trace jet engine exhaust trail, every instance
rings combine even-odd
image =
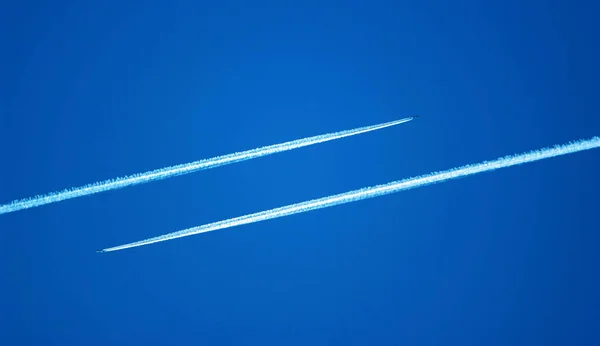
[[[213,168],[229,164],[257,158],[264,156],[308,146],[386,128],[407,122],[419,117],[415,116],[394,121],[368,126],[310,137],[244,151],[178,165],[163,168],[147,172],[107,180],[65,190],[14,201],[0,206],[0,214],[4,214],[70,199],[145,183],[191,173],[201,170]]]
[[[420,187],[503,168],[568,154],[600,147],[600,137],[594,137],[588,140],[581,140],[563,145],[531,151],[526,153],[508,156],[491,161],[468,165],[443,171],[397,181],[312,200],[238,217],[194,227],[171,233],[123,245],[107,248],[97,252],[108,252],[126,249],[193,235],[226,228],[268,220],[361,200],[380,196]]]

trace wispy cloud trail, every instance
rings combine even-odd
[[[169,167],[94,183],[61,191],[19,200],[0,206],[0,214],[8,213],[84,196],[122,188],[191,173],[198,171],[261,157],[329,141],[390,127],[410,121],[416,118],[416,116],[385,123],[332,133],[315,136],[230,154]]]
[[[526,153],[508,156],[491,161],[468,165],[448,170],[392,182],[386,184],[370,187],[286,206],[256,213],[203,225],[123,245],[107,248],[98,252],[109,252],[131,248],[207,232],[291,215],[375,197],[398,192],[445,181],[503,168],[568,154],[600,147],[600,136],[587,140],[582,140],[563,145],[532,151]]]

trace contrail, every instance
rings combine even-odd
[[[122,188],[195,172],[201,170],[207,169],[278,153],[346,137],[352,136],[401,124],[419,117],[413,116],[399,120],[332,133],[315,136],[230,154],[159,169],[147,172],[107,180],[65,190],[14,201],[4,205],[0,205],[0,214],[8,213],[79,197]]]
[[[588,140],[581,140],[564,145],[557,146],[501,158],[491,161],[468,165],[448,170],[392,182],[385,184],[361,189],[313,200],[303,202],[269,210],[194,227],[140,241],[108,248],[97,252],[108,252],[126,249],[217,230],[296,214],[384,195],[454,179],[503,168],[568,154],[600,147],[600,137],[594,137]]]

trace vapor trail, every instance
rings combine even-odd
[[[0,205],[0,214],[8,213],[79,197],[122,188],[129,186],[151,182],[198,171],[278,153],[346,137],[352,136],[393,126],[407,122],[417,118],[419,116],[414,116],[394,121],[348,130],[305,138],[230,154],[159,169],[147,172],[107,180],[65,190],[14,201],[4,205]]]
[[[296,214],[384,195],[454,179],[503,168],[591,149],[600,147],[600,137],[594,137],[588,140],[581,140],[564,145],[557,146],[501,158],[492,161],[469,165],[444,171],[431,173],[426,175],[406,179],[372,187],[365,188],[318,199],[308,201],[247,215],[190,228],[136,242],[104,249],[97,252],[108,252],[126,249],[193,235],[207,232]]]

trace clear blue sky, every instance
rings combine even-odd
[[[590,151],[356,203],[116,253],[96,254],[95,250],[243,214],[600,134],[598,21],[599,5],[591,1],[388,1],[333,2],[319,1],[176,2],[106,1],[89,4],[81,1],[5,2],[0,7],[0,203],[104,179],[289,140],[421,114],[420,120],[390,129],[190,175],[0,216],[0,345],[534,345],[600,345],[600,225],[598,197],[600,190],[600,151]]]

